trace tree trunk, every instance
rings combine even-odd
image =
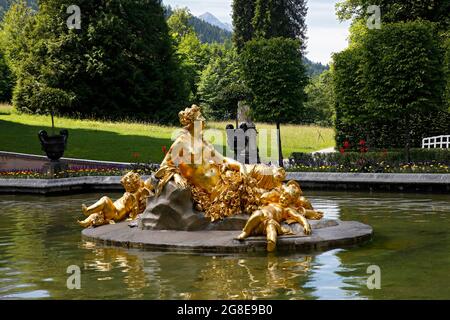
[[[410,150],[411,132],[410,126],[409,115],[406,115],[405,122],[406,122],[405,127],[406,132],[405,133],[405,140],[406,138],[405,145],[405,153],[407,162],[410,163],[411,161]]]
[[[52,135],[55,135],[54,124],[54,113],[55,112],[51,111],[51,115],[52,127]]]
[[[282,148],[281,141],[281,137],[280,124],[278,121],[276,124],[277,129],[278,147],[279,161],[279,165],[280,167],[284,167],[283,158]]]

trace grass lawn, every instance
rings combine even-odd
[[[154,162],[159,163],[163,157],[162,146],[170,147],[172,134],[177,127],[171,127],[145,123],[117,122],[109,122],[90,120],[81,120],[65,118],[55,118],[55,124],[57,132],[62,128],[69,129],[68,146],[64,156],[67,157],[124,162]],[[37,134],[40,130],[44,129],[51,133],[51,120],[50,116],[18,114],[8,105],[0,105],[0,151],[6,151],[37,154],[42,154]],[[284,158],[288,157],[293,152],[311,152],[334,146],[334,129],[315,126],[282,125],[281,129]],[[219,146],[225,143],[225,122],[211,122],[210,127],[221,131],[222,143],[215,141]],[[273,129],[276,125],[257,123],[257,129],[262,132],[266,129]]]

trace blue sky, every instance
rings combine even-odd
[[[347,42],[349,22],[340,23],[335,16],[335,4],[339,0],[309,0],[308,5],[309,9],[307,18],[308,32],[308,40],[307,57],[314,61],[326,64],[330,61],[332,52],[338,52],[347,47]],[[164,4],[168,4],[174,7],[188,7],[194,15],[198,16],[208,11],[224,22],[232,23],[231,10],[232,0],[163,0]]]

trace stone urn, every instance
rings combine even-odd
[[[41,130],[38,135],[39,139],[41,143],[42,149],[46,154],[48,158],[52,161],[57,161],[63,156],[67,143],[68,135],[68,131],[64,129],[60,131],[60,134],[54,135],[49,136],[45,130]]]

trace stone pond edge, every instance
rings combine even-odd
[[[373,190],[401,192],[405,191],[420,192],[430,192],[443,193],[450,192],[450,174],[407,174],[385,173],[322,173],[300,172],[287,172],[287,180],[296,180],[300,182],[303,188],[308,189],[331,190]],[[39,194],[43,195],[77,193],[108,191],[122,191],[123,189],[120,183],[120,177],[116,176],[86,176],[80,177],[54,179],[8,179],[0,178],[0,194]]]
[[[214,253],[230,253],[261,252],[265,251],[266,242],[264,237],[254,237],[242,242],[233,239],[238,235],[240,231],[199,231],[195,232],[168,230],[158,231],[142,230],[128,227],[128,223],[124,222],[119,224],[85,229],[81,232],[84,241],[91,241],[98,244],[129,249],[137,249],[150,251],[171,252]],[[313,230],[312,236],[280,236],[277,245],[277,251],[288,252],[310,252],[325,251],[331,249],[361,245],[370,241],[373,236],[373,230],[371,226],[355,221],[339,221],[339,226]]]

